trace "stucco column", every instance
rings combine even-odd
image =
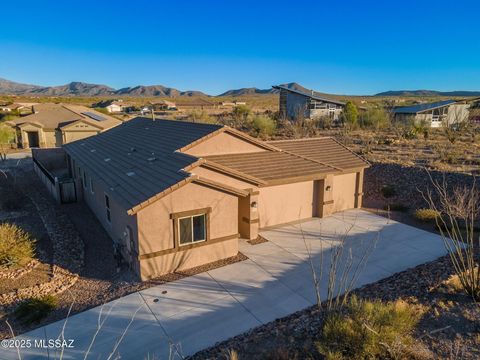
[[[248,239],[252,240],[257,238],[259,230],[258,200],[259,191],[250,190],[250,194],[246,197],[243,198],[239,198],[239,215],[238,219],[239,225],[239,232],[242,237]]]
[[[328,174],[323,181],[324,182],[319,182],[320,186],[319,193],[323,195],[323,200],[321,204],[319,204],[321,209],[321,214],[320,212],[321,217],[330,216],[334,211],[334,203],[333,194],[334,178],[333,174]]]
[[[363,193],[364,170],[360,170],[362,171],[356,173],[356,182],[355,201],[355,208],[360,208],[362,207]]]
[[[259,193],[260,192],[256,191],[250,195],[250,239],[256,239],[258,236],[259,229],[259,225],[260,221],[259,222],[258,203],[258,197]]]

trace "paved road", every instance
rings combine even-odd
[[[346,266],[350,260],[355,265],[362,265],[363,253],[370,252],[368,260],[356,282],[356,287],[374,282],[398,272],[435,259],[445,254],[443,243],[439,236],[360,210],[351,210],[323,219],[314,219],[295,225],[265,231],[261,234],[270,241],[253,246],[244,241],[240,243],[241,251],[248,256],[248,260],[135,293],[71,317],[67,322],[60,321],[25,334],[17,338],[22,340],[57,339],[65,324],[64,339],[74,339],[73,348],[66,348],[62,359],[83,359],[88,352],[87,359],[108,359],[120,355],[122,359],[145,359],[153,356],[157,359],[180,358],[198,351],[253,328],[310,306],[317,301],[313,285],[310,260],[316,270],[329,268],[331,250],[339,246],[339,238],[345,238],[345,248],[340,263]],[[59,358],[59,351],[29,348],[22,351],[22,359]],[[15,351],[0,350],[0,359],[19,359]],[[327,282],[326,269],[320,287],[324,298]]]

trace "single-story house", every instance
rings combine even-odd
[[[51,104],[39,104],[33,106],[33,114],[5,122],[16,129],[16,140],[17,144],[25,149],[30,148],[38,148],[59,147],[64,144],[90,136],[98,134],[122,123],[122,121],[98,112],[92,109],[82,106],[77,105]]]
[[[8,104],[0,105],[0,112],[7,112],[18,111],[24,108],[25,107],[21,105],[16,103],[11,103],[13,104]]]
[[[139,117],[98,135],[64,145],[70,173],[77,185],[77,192],[89,206],[110,235],[128,263],[143,280],[178,270],[185,269],[237,255],[238,251],[238,238],[256,239],[260,229],[296,222],[302,219],[327,216],[335,212],[351,208],[361,207],[364,169],[369,166],[368,162],[331,138],[320,138],[264,142],[226,126],[167,120],[155,120]]]
[[[328,98],[312,90],[307,92],[302,90],[294,89],[281,85],[273,86],[273,88],[280,91],[279,96],[279,111],[280,117],[292,120],[296,120],[300,118],[311,119],[315,119],[323,117],[329,117],[334,121],[338,121],[343,110],[346,104],[343,102]]]
[[[152,107],[154,111],[175,110],[177,109],[176,105],[174,102],[165,100],[159,100],[161,101],[152,104],[151,107]]]
[[[95,107],[104,108],[110,113],[115,113],[128,112],[133,110],[134,106],[130,104],[123,102],[123,100],[107,100],[99,102],[93,105]]]
[[[469,116],[469,104],[465,102],[461,102],[453,100],[445,100],[436,102],[416,104],[416,105],[393,108],[394,121],[407,124],[412,122],[418,124],[422,123],[430,127],[436,128],[447,125],[453,125],[467,121]]]

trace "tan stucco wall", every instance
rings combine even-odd
[[[355,208],[356,179],[357,173],[352,173],[350,174],[346,174],[334,176],[333,183],[333,188],[334,212]]]
[[[54,130],[44,130],[44,135],[45,147],[52,148],[50,147],[55,147],[60,146],[56,144],[56,131]]]
[[[261,228],[295,221],[302,219],[308,218],[313,216],[314,204],[314,181],[303,182],[267,187],[263,187],[259,189],[258,204],[258,209]]]
[[[80,140],[97,134],[100,132],[97,130],[93,131],[65,131],[65,143],[68,143],[73,141]]]
[[[152,277],[176,271],[189,269],[198,266],[203,265],[218,260],[234,256],[238,254],[238,239],[233,239],[215,243],[190,249],[186,251],[177,252],[153,258],[141,260],[140,265],[142,277],[142,280],[146,280]]]
[[[90,186],[90,181],[91,173],[86,169],[87,181],[87,185],[86,190],[81,184],[80,178],[83,174],[85,167],[76,161],[75,164],[76,168],[75,173],[77,173],[79,165],[82,173],[76,178],[77,190],[77,197],[83,197],[83,199],[94,213],[101,224],[113,240],[127,247],[125,232],[128,225],[131,229],[134,237],[135,251],[138,252],[137,219],[135,215],[128,215],[127,210],[117,203],[104,182],[97,179],[93,179],[94,191],[93,195]],[[111,222],[107,222],[105,202],[105,194],[109,195],[110,204]],[[138,259],[132,259],[134,270],[138,272]]]
[[[196,145],[185,151],[185,153],[196,156],[202,156],[235,153],[241,153],[265,151],[265,149],[250,143],[242,139],[227,133],[222,132]]]
[[[212,207],[209,216],[209,239],[212,240],[238,234],[238,198],[234,195],[229,194],[197,184],[190,183],[148,206],[137,213],[139,244],[140,255],[166,250],[174,248],[173,221],[170,217],[171,214],[181,212]],[[205,245],[171,254],[159,256],[141,261],[142,277],[146,278],[151,276],[170,272],[179,269],[183,269],[222,259],[227,257],[236,255],[238,251],[238,241],[234,239]]]

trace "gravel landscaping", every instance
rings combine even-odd
[[[17,170],[19,175],[17,180],[19,188],[28,189],[14,194],[14,199],[22,199],[22,211],[14,213],[8,211],[9,219],[31,233],[37,240],[37,251],[40,264],[31,271],[14,280],[4,279],[0,280],[0,298],[13,291],[18,294],[23,290],[33,289],[33,293],[29,293],[24,298],[53,292],[57,300],[57,307],[38,323],[32,324],[21,323],[11,315],[19,298],[8,300],[8,304],[0,310],[0,320],[9,320],[16,333],[23,333],[38,327],[67,317],[69,313],[74,314],[105,303],[139,290],[220,267],[247,259],[242,253],[233,257],[184,271],[159,277],[145,282],[138,282],[128,268],[119,268],[113,256],[113,247],[111,239],[93,214],[84,203],[80,203],[58,206],[48,195],[42,184],[33,172],[29,161],[25,160]],[[69,275],[71,270],[77,274],[75,282],[61,288],[55,287],[52,279],[55,274],[63,275],[65,269]],[[0,321],[0,339],[12,336],[5,321]],[[73,240],[75,244],[70,244],[69,250],[63,250],[56,258],[54,248]],[[4,194],[9,192],[11,184],[3,182],[0,188]]]
[[[410,303],[423,306],[426,310],[414,335],[418,342],[415,347],[422,354],[428,358],[457,359],[478,359],[480,355],[480,307],[469,298],[459,293],[450,293],[442,284],[453,272],[449,258],[445,256],[435,261],[394,275],[378,282],[353,291],[360,298],[389,301],[401,298]],[[228,340],[194,355],[191,359],[220,359],[231,350],[237,351],[240,359],[321,359],[313,343],[319,338],[326,311],[314,306],[252,330],[247,333]]]

